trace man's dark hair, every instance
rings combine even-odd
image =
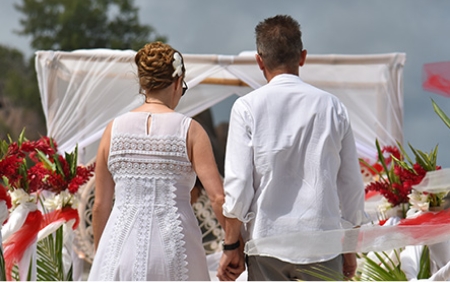
[[[301,32],[299,23],[291,17],[287,15],[278,15],[274,17],[268,18],[261,22],[255,27],[256,43],[257,51],[263,60],[267,68],[273,70],[281,67],[294,68],[292,67],[298,68],[298,64],[300,59],[303,48],[303,44],[301,38],[302,33]]]

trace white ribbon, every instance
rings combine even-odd
[[[31,269],[30,281],[36,281],[37,275],[36,262],[37,244],[35,239],[25,251],[21,259],[18,263],[19,277],[21,281],[23,281],[27,280],[29,269],[30,271],[30,265],[34,266]]]
[[[2,235],[2,240],[3,242],[7,240],[11,235],[22,227],[27,217],[28,213],[36,210],[38,206],[34,203],[29,202],[27,203],[23,203],[18,206],[13,212],[11,212],[8,222],[4,225],[3,226],[1,231]]]

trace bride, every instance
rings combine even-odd
[[[203,185],[210,199],[216,217],[223,226],[222,206],[224,199],[223,185],[214,158],[210,141],[205,131],[197,121],[174,111],[188,87],[184,81],[185,69],[182,55],[170,46],[159,42],[146,44],[135,56],[138,73],[139,83],[145,97],[145,103],[131,112],[121,115],[110,123],[105,130],[99,146],[96,165],[95,200],[93,211],[93,229],[96,252],[88,280],[210,280],[201,233],[190,203],[190,190],[193,188],[197,175]]]

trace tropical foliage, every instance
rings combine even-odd
[[[37,281],[72,281],[72,265],[67,271],[64,267],[63,254],[63,225],[57,229],[55,233],[45,238],[38,242],[37,247],[37,253],[38,257],[37,262]]]
[[[373,253],[369,254],[361,254],[360,257],[363,262],[354,280],[359,281],[406,281],[408,280],[404,272],[401,267],[400,252],[403,250],[393,250],[392,252],[393,256],[386,252]],[[416,279],[428,279],[431,275],[429,249],[425,245],[421,253],[419,271]]]

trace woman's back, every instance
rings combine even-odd
[[[195,183],[196,175],[187,154],[186,139],[191,119],[181,114],[174,112],[152,114],[147,112],[130,112],[119,117],[114,121],[111,132],[111,139],[108,166],[115,183],[115,203],[109,219],[99,243],[89,279],[96,280],[209,280],[204,252],[201,241],[201,235],[196,218],[190,205],[190,191]]]

